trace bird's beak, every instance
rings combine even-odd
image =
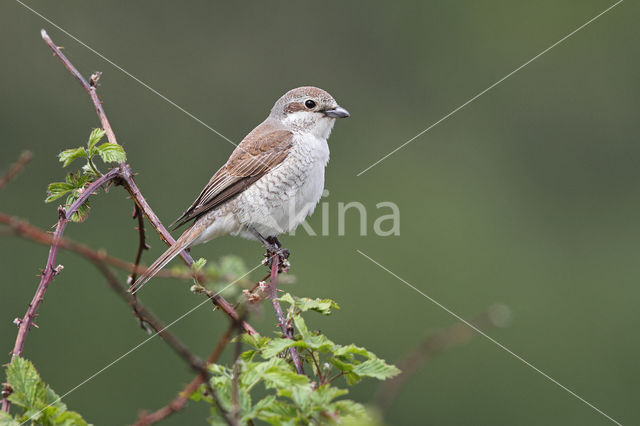
[[[349,112],[345,109],[339,106],[336,106],[336,107],[332,109],[324,110],[323,113],[327,116],[333,118],[346,118],[350,116]]]

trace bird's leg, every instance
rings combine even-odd
[[[265,256],[266,260],[265,262],[268,267],[271,267],[274,255],[278,255],[279,268],[279,272],[287,272],[290,266],[287,260],[290,255],[290,250],[281,247],[283,246],[276,236],[263,237],[254,227],[248,227],[248,230],[264,245],[267,250]]]
[[[275,247],[276,247],[279,255],[283,260],[288,258],[290,255],[290,250],[283,248],[282,244],[277,237],[278,236],[271,236],[266,238],[267,241]]]

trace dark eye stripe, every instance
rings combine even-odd
[[[286,105],[285,110],[284,108],[285,113],[290,113],[305,110],[307,109],[302,103],[298,102],[293,102]]]

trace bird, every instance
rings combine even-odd
[[[312,213],[323,193],[325,169],[329,160],[329,147],[327,141],[337,119],[350,117],[349,112],[338,104],[328,92],[312,85],[291,89],[276,101],[267,118],[250,132],[236,147],[225,164],[217,170],[195,200],[172,225],[177,228],[192,222],[171,247],[166,250],[129,288],[130,293],[137,292],[168,263],[182,251],[225,235],[237,236],[261,242],[269,252],[289,255],[277,239],[278,235],[293,230]]]

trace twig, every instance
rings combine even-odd
[[[277,275],[281,264],[281,260],[278,253],[273,253],[271,264],[270,284],[271,298],[272,304],[278,320],[278,324],[286,338],[293,339],[294,337],[293,327],[285,319],[282,309],[278,300],[277,287]],[[289,350],[292,360],[298,374],[305,374],[302,362],[296,347],[290,347]]]
[[[218,404],[221,416],[231,425],[228,415],[219,404],[217,395],[209,382],[209,373],[207,367],[213,361],[205,363],[196,355],[190,352],[184,344],[174,335],[168,331],[166,326],[159,320],[132,295],[126,289],[122,287],[117,279],[109,269],[102,262],[94,262],[94,264],[106,278],[109,285],[122,299],[131,305],[137,317],[147,324],[180,356],[198,373],[198,376],[206,386],[214,401]],[[227,339],[221,339],[226,341]]]
[[[59,58],[74,77],[78,80],[90,97],[93,103],[103,128],[105,131],[109,142],[117,144],[117,140],[105,113],[100,100],[97,95],[95,82],[99,76],[94,76],[90,83],[82,76],[61,51],[53,42],[44,29],[41,33],[44,40],[52,50],[55,56]],[[130,194],[147,219],[167,245],[173,245],[175,241],[154,212],[149,205],[134,181],[133,174],[130,167],[124,163],[120,163],[118,169],[119,169],[118,178],[120,182]],[[238,316],[232,306],[221,296],[214,297],[214,303],[233,320],[237,320]],[[179,254],[187,266],[191,266],[193,259],[189,253],[185,250]],[[256,334],[255,330],[247,323],[243,321],[243,327],[248,333]]]
[[[97,95],[97,81],[100,75],[99,73],[95,74],[91,79],[91,83],[87,81],[61,51],[53,42],[44,29],[41,30],[41,35],[43,39],[52,50],[54,55],[58,57],[69,71],[79,82],[87,92],[89,95],[95,108],[103,129],[105,130],[108,141],[117,145],[117,141],[114,133],[110,125],[100,100]]]
[[[465,324],[457,323],[448,327],[440,329],[429,335],[416,347],[405,356],[397,365],[402,372],[397,376],[382,383],[374,398],[374,402],[383,412],[389,409],[407,380],[415,375],[416,371],[422,367],[425,363],[449,348],[466,343],[476,334]],[[509,308],[503,305],[494,305],[485,312],[469,321],[480,329],[486,329],[492,327],[504,327],[508,322],[510,315]]]
[[[45,268],[42,273],[40,282],[32,300],[24,316],[19,322],[19,329],[14,347],[12,351],[12,359],[22,354],[27,334],[33,324],[39,307],[43,300],[48,287],[53,278],[62,270],[62,265],[54,266],[57,258],[58,246],[70,217],[84,204],[91,195],[103,185],[113,179],[117,173],[117,169],[113,169],[91,183],[75,202],[65,210],[60,206],[58,210],[59,218],[53,238]],[[10,406],[7,395],[3,391],[2,410],[8,412]]]
[[[143,251],[149,248],[146,242],[144,223],[144,218],[139,206],[134,203],[134,208],[132,217],[138,221],[137,229],[139,238],[138,248],[136,254],[134,262],[134,269],[128,279],[128,284],[135,282]],[[134,304],[133,309],[134,314],[139,320],[140,327],[145,330],[147,329],[144,319],[139,313]],[[135,294],[133,296],[134,300],[137,298]]]
[[[133,307],[143,321],[147,324],[180,356],[197,372],[201,373],[205,368],[204,362],[196,355],[191,352],[177,337],[167,330],[166,325],[158,319],[144,306],[121,285],[118,279],[108,267],[104,263],[97,261],[91,261],[94,265],[102,274],[106,279],[110,287],[120,298]]]
[[[144,223],[144,218],[139,206],[134,203],[134,209],[132,217],[133,219],[137,219],[138,224],[137,229],[139,237],[139,243],[134,262],[134,268],[128,280],[132,283],[136,280],[139,267],[143,251],[150,249],[146,241],[146,237]]]
[[[29,151],[23,151],[18,159],[15,163],[11,165],[9,169],[0,179],[0,189],[2,188],[20,172],[32,158],[32,153]]]
[[[172,414],[184,408],[189,398],[206,379],[202,374],[198,374],[184,389],[177,397],[165,406],[150,414],[145,413],[141,413],[138,420],[135,424],[137,426],[146,426],[160,421],[166,418]],[[218,342],[215,348],[206,361],[208,365],[215,363],[228,343],[234,330],[237,328],[233,322]]]
[[[69,218],[94,192],[104,184],[111,181],[122,184],[133,197],[137,204],[164,241],[171,245],[175,242],[147,203],[134,181],[130,167],[125,163],[120,163],[118,167],[114,168],[91,183],[75,202],[66,210],[59,208],[59,218],[54,235],[46,265],[41,278],[40,283],[23,319],[20,321],[18,333],[12,354],[12,358],[22,354],[27,333],[30,329],[49,284],[55,275],[59,273],[61,269],[54,266],[60,241]],[[43,28],[41,34],[43,39],[63,64],[83,87],[90,97],[109,142],[117,144],[117,140],[105,113],[100,100],[97,95],[96,87],[100,74],[94,74],[89,82],[85,79],[55,44]],[[213,301],[232,319],[237,320],[238,316],[233,307],[219,295]],[[5,386],[2,393],[2,410],[8,413],[10,406],[8,399],[11,390]],[[187,265],[191,265],[194,259],[184,250],[181,255]],[[254,329],[243,320],[243,328],[248,332],[255,333]]]
[[[54,277],[61,271],[61,267],[54,267],[58,250],[58,246],[70,217],[77,211],[80,206],[84,204],[91,195],[103,185],[111,180],[117,173],[117,169],[112,169],[90,184],[87,188],[73,204],[66,209],[58,208],[59,219],[54,233],[49,255],[36,292],[23,319],[20,322],[18,335],[12,353],[12,357],[20,356],[23,350],[26,334],[31,327],[49,284]]]
[[[90,260],[94,260],[103,262],[109,265],[125,271],[131,273],[135,270],[138,272],[143,272],[147,269],[144,265],[136,268],[134,264],[107,254],[103,249],[94,250],[85,245],[64,237],[58,242],[58,248],[73,252]],[[51,233],[32,225],[25,221],[17,217],[8,215],[0,212],[0,223],[7,225],[8,233],[48,246],[53,242],[53,236]],[[193,273],[187,273],[175,272],[169,269],[163,269],[155,276],[185,280],[192,280],[194,276]],[[204,274],[198,274],[197,279],[205,281]]]

